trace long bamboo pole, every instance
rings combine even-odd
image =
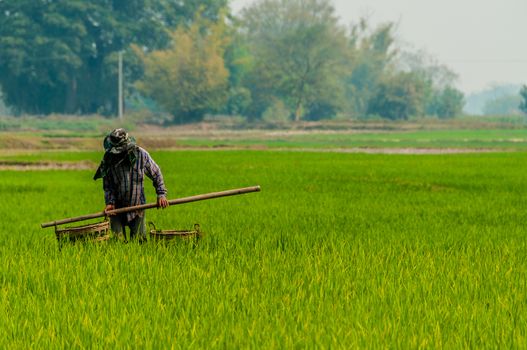
[[[121,208],[106,212],[100,212],[77,217],[64,219],[46,223],[42,223],[40,227],[44,228],[51,227],[69,223],[76,222],[112,215],[126,213],[134,211],[143,210],[154,208],[157,208],[157,203],[150,203],[136,206]],[[260,186],[254,186],[252,187],[241,188],[217,192],[215,192],[187,197],[170,200],[168,202],[170,206],[204,200],[229,196],[238,195],[261,191]]]

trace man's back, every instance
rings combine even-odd
[[[136,145],[134,141],[124,129],[114,129],[104,140],[105,155],[93,179],[102,177],[105,201],[106,205],[105,212],[118,208],[134,206],[146,203],[144,188],[144,175],[151,179],[156,190],[158,206],[164,208],[169,205],[166,199],[166,190],[161,170],[146,150]],[[136,211],[120,216],[111,218],[112,230],[118,234],[123,234],[125,225],[131,226],[131,237],[138,233],[145,239],[144,211]]]

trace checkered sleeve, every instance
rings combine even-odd
[[[106,205],[113,204],[115,204],[115,187],[114,185],[110,174],[107,174],[107,175],[103,177],[103,184],[105,203]]]
[[[145,159],[144,160],[144,164],[145,174],[153,181],[153,185],[155,189],[158,198],[162,197],[166,197],[167,193],[167,190],[165,186],[163,176],[160,168],[147,152],[143,150]]]

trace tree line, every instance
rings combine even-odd
[[[455,86],[456,75],[446,67],[433,61],[425,53],[405,51],[397,44],[395,23],[387,23],[374,27],[364,19],[348,26],[341,24],[330,0],[259,0],[235,17],[229,10],[228,0],[91,0],[1,0],[0,5],[0,84],[5,103],[17,112],[35,114],[65,113],[70,114],[115,114],[117,107],[117,58],[119,52],[125,52],[126,94],[151,101],[173,116],[173,120],[184,122],[201,120],[205,115],[240,115],[250,119],[279,120],[318,120],[328,118],[359,118],[371,116],[396,120],[425,115],[449,119],[462,111],[464,96]]]

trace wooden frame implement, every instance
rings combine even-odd
[[[92,214],[59,220],[41,224],[41,228],[54,227],[60,225],[92,219],[101,217],[105,217],[109,215],[121,214],[139,210],[144,210],[158,207],[156,202],[136,206],[121,208],[106,212],[104,211]],[[219,192],[215,192],[170,200],[168,202],[170,206],[217,198],[244,194],[261,191],[260,186],[251,186],[253,187],[248,187],[229,190]]]

